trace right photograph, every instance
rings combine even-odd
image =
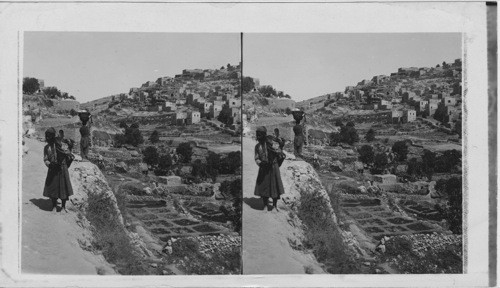
[[[467,198],[463,188],[463,138],[467,136],[462,131],[463,90],[462,79],[463,38],[461,33],[331,33],[327,34],[277,33],[243,33],[242,106],[243,139],[242,274],[450,274],[464,273],[467,245],[462,241],[468,227],[463,216],[467,206]]]

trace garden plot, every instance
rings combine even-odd
[[[177,212],[172,202],[161,198],[156,199],[150,196],[133,196],[128,203],[127,207],[130,215],[142,222],[143,227],[159,238],[161,241],[166,242],[172,237],[182,237],[206,235],[217,235],[230,233],[228,229],[211,224],[210,221],[199,220],[193,219],[187,215]],[[221,212],[211,210],[209,205],[199,205],[201,206],[190,207],[189,211],[197,211],[201,214],[210,216],[215,219]]]
[[[415,215],[419,218],[430,220],[440,221],[444,218],[443,217],[439,211],[438,211],[432,207],[427,203],[423,202],[419,202],[412,200],[408,200],[404,201],[401,201],[400,204],[406,211]]]
[[[355,220],[360,228],[364,230],[367,234],[375,239],[379,239],[383,236],[391,236],[424,233],[430,233],[439,231],[441,230],[426,222],[410,218],[404,218],[388,209],[382,205],[380,199],[367,197],[369,198],[351,199],[343,199],[340,205],[347,216]],[[412,205],[404,206],[409,209],[415,209],[419,207],[416,203],[409,202]],[[433,213],[434,212],[422,206],[421,213]]]

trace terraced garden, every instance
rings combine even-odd
[[[367,234],[375,239],[379,239],[383,236],[391,236],[438,232],[442,230],[437,225],[433,225],[428,222],[411,218],[403,217],[393,212],[388,208],[382,205],[381,199],[368,197],[357,199],[341,199],[341,206],[345,214],[356,221],[359,227],[364,230]],[[437,211],[420,205],[415,201],[401,202],[404,209],[416,213],[420,212],[424,216],[436,216]],[[434,220],[440,217],[430,217]]]
[[[127,210],[132,217],[140,221],[146,229],[156,236],[163,242],[167,242],[172,237],[182,237],[193,236],[210,235],[231,234],[230,230],[222,226],[212,223],[216,219],[226,222],[223,214],[208,207],[192,204],[196,202],[190,202],[188,208],[189,212],[199,212],[194,214],[198,216],[196,218],[186,213],[179,212],[174,205],[172,198],[164,198],[149,196],[129,196],[130,198],[127,204]]]

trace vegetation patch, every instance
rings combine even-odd
[[[354,254],[344,242],[340,233],[339,228],[332,217],[327,200],[317,191],[310,192],[302,190],[300,204],[298,208],[298,216],[305,227],[305,236],[304,247],[312,250],[318,261],[325,264],[329,273],[336,274],[355,274],[360,272],[361,268]]]
[[[197,239],[189,237],[181,238],[174,242],[173,241],[172,248],[173,252],[170,261],[180,267],[186,274],[197,275],[233,274],[241,274],[240,262],[241,260],[241,255],[239,247],[233,247],[229,249],[222,249],[215,251],[212,253],[202,253],[200,247],[200,243]]]
[[[446,235],[434,233],[432,234],[420,234],[395,236],[386,242],[386,253],[381,255],[381,260],[385,261],[402,273],[407,274],[463,273],[462,250],[462,239],[461,235]]]
[[[120,274],[129,275],[140,275],[149,274],[146,264],[135,249],[123,226],[120,223],[118,211],[115,210],[113,200],[105,194],[101,193],[89,193],[88,198],[88,206],[86,210],[86,217],[93,227],[94,237],[95,241],[92,245],[98,250],[100,250],[107,261],[116,265],[116,269]]]

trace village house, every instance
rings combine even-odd
[[[429,101],[428,105],[427,103],[426,111],[428,116],[433,116],[438,107],[438,103],[437,102]]]
[[[231,110],[231,115],[233,118],[233,122],[238,123],[242,122],[241,121],[241,109],[237,107],[230,108]]]
[[[383,99],[381,99],[379,103],[378,108],[382,110],[388,110],[392,109],[392,101],[388,101]]]
[[[416,111],[412,109],[408,109],[403,111],[403,122],[406,123],[412,122],[416,120]]]
[[[219,116],[221,109],[222,111],[222,105],[217,105],[214,103],[210,108],[210,112],[209,110],[210,116],[211,118],[215,118]]]
[[[157,79],[156,83],[161,86],[166,86],[173,82],[174,79],[171,77],[165,76],[167,77],[161,77]]]
[[[171,112],[175,111],[177,107],[176,107],[175,103],[173,103],[169,101],[165,101],[163,104],[163,111]]]
[[[456,98],[454,97],[449,96],[445,96],[442,100],[442,103],[446,106],[455,106],[456,104]]]
[[[429,102],[425,100],[420,100],[416,105],[415,109],[419,112],[421,112],[425,111],[425,109]]]
[[[391,112],[392,123],[398,123],[402,122],[403,112],[402,110],[393,109]]]
[[[200,95],[195,93],[191,93],[187,95],[186,99],[186,103],[189,105],[194,105],[194,102],[201,97],[200,96]]]
[[[209,113],[211,108],[213,105],[213,103],[207,102],[206,101],[203,105],[203,113]]]
[[[241,105],[241,100],[238,98],[230,98],[227,100],[227,104],[229,108],[231,108],[240,107]]]
[[[461,114],[461,110],[456,107],[452,106],[446,106],[446,114],[445,121],[448,122],[452,122],[460,119]]]
[[[225,105],[225,101],[222,101],[222,99],[220,100],[215,100],[213,101],[213,105],[216,105],[222,107]]]
[[[188,114],[184,111],[178,111],[175,114],[174,118],[173,116],[173,124],[176,125],[182,126],[183,125],[186,123],[187,115]]]
[[[186,122],[188,125],[195,124],[200,122],[200,116],[201,116],[199,111],[188,111],[187,115],[187,119]]]

